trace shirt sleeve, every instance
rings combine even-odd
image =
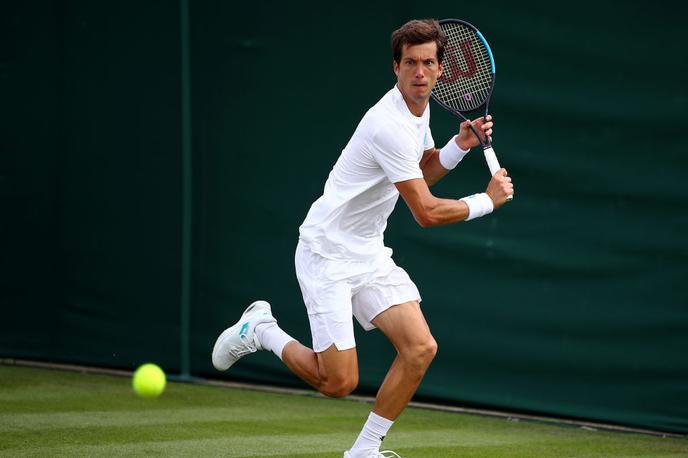
[[[374,136],[372,144],[372,150],[373,156],[376,161],[381,167],[390,181],[395,183],[417,178],[423,178],[423,174],[420,168],[418,154],[414,149],[418,148],[417,141],[402,133],[397,130],[388,128],[382,126]]]

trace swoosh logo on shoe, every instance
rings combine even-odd
[[[249,322],[246,322],[242,327],[239,333],[241,337],[245,336],[248,330],[249,326]]]

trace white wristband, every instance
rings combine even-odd
[[[450,170],[454,169],[463,158],[470,150],[463,150],[457,145],[456,140],[456,135],[449,140],[449,142],[439,151],[439,159],[441,164],[445,169]]]
[[[469,221],[473,219],[481,217],[490,213],[494,210],[493,200],[485,193],[479,193],[459,199],[467,204],[469,210],[469,214],[465,221]]]

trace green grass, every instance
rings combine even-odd
[[[128,378],[5,366],[0,366],[0,456],[122,456],[327,457],[340,457],[355,439],[370,408],[369,404],[304,396],[274,394],[190,384],[170,383],[162,398],[151,400],[137,398],[132,392]],[[521,422],[408,408],[390,432],[383,447],[395,450],[405,458],[460,457],[688,457],[688,443],[685,439],[661,438],[642,435],[586,431],[579,428]]]

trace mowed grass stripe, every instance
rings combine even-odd
[[[53,436],[40,434],[40,446],[36,447],[36,433],[28,434],[11,448],[5,450],[7,456],[65,456],[102,454],[107,456],[142,455],[188,456],[195,447],[200,456],[289,456],[293,454],[316,454],[312,456],[341,456],[341,452],[349,447],[357,431],[352,428],[347,432],[313,434],[313,429],[340,430],[334,423],[327,422],[318,429],[319,421],[295,425],[291,423],[275,422],[261,425],[245,424],[236,428],[227,428],[222,424],[177,425],[166,428],[149,427],[126,429],[63,430]],[[563,436],[557,428],[540,425],[517,425],[521,431],[514,434],[503,434],[488,428],[452,429],[421,431],[395,427],[384,446],[409,453],[408,457],[549,457],[617,457],[617,450],[625,450],[626,456],[644,456],[661,457],[686,456],[687,449],[679,441],[574,430]],[[528,430],[544,429],[535,435]],[[283,434],[285,430],[291,428],[293,433]],[[648,455],[649,448],[654,451]]]
[[[0,419],[10,418],[2,415],[29,414],[53,414],[60,412],[71,414],[76,410],[94,412],[121,412],[126,415],[133,410],[144,412],[160,411],[162,416],[181,409],[190,410],[189,403],[193,403],[193,409],[227,409],[234,416],[242,415],[248,418],[261,415],[256,408],[268,406],[271,413],[297,417],[310,416],[322,409],[326,414],[339,416],[356,415],[356,410],[367,416],[369,405],[362,403],[353,403],[358,409],[334,400],[318,396],[306,397],[224,388],[206,385],[194,385],[170,382],[162,398],[151,400],[140,399],[132,392],[130,379],[121,377],[63,372],[40,369],[0,366]]]
[[[212,456],[239,457],[341,457],[342,451],[349,447],[352,439],[350,433],[330,433],[323,434],[240,436],[211,439],[200,439],[136,442],[133,437],[129,442],[104,445],[60,446],[44,446],[10,450],[6,456],[94,456],[98,455],[113,456]],[[394,449],[408,457],[476,458],[495,457],[527,458],[538,457],[555,457],[559,458],[578,457],[601,458],[605,457],[650,458],[663,457],[667,458],[686,457],[685,453],[667,450],[661,446],[651,453],[644,450],[622,455],[615,453],[616,447],[600,447],[594,441],[563,441],[557,444],[539,439],[535,436],[523,436],[507,440],[493,436],[489,431],[477,432],[458,432],[454,430],[437,430],[432,432],[422,431],[405,431],[395,432],[392,439],[385,440],[385,446]],[[677,444],[664,444],[674,449]]]
[[[620,455],[615,451],[604,451],[585,444],[573,444],[567,447],[563,446],[555,447],[543,444],[521,444],[515,447],[493,446],[482,446],[478,447],[467,445],[461,445],[454,447],[439,448],[435,447],[425,447],[422,454],[417,453],[418,449],[410,448],[400,448],[396,450],[405,458],[532,458],[684,458],[688,456],[685,452],[672,453],[658,452],[640,452],[636,454]],[[298,458],[298,455],[287,455],[282,458]]]
[[[254,407],[250,408],[200,408],[170,409],[106,411],[83,411],[73,412],[0,414],[0,432],[47,431],[54,429],[84,428],[157,426],[173,424],[209,423],[220,422],[229,424],[233,422],[248,423],[259,423],[269,417],[269,421],[285,421],[297,422],[305,420],[328,422],[346,418],[361,419],[361,413],[354,411],[342,412],[334,414],[326,409],[319,412],[309,411],[281,410],[271,411],[268,416],[263,409]]]
[[[281,414],[275,417],[271,412],[263,411],[261,421],[239,417],[212,419],[201,416],[194,418],[185,418],[187,410],[180,410],[169,416],[165,415],[166,411],[143,412],[131,411],[128,418],[123,412],[116,412],[110,420],[106,417],[90,422],[89,412],[81,413],[75,418],[68,417],[66,422],[64,414],[49,415],[57,422],[53,423],[42,417],[38,425],[27,423],[37,415],[22,416],[27,429],[16,428],[17,422],[11,423],[15,426],[8,441],[0,442],[0,450],[32,443],[39,434],[42,445],[102,445],[125,442],[133,442],[216,439],[231,436],[249,437],[254,436],[263,436],[270,433],[277,435],[299,435],[326,434],[334,431],[347,432],[350,438],[355,438],[365,417],[359,414],[344,416],[316,415],[299,418],[290,418]],[[446,429],[453,432],[454,437],[464,437],[463,442],[476,443],[512,443],[524,440],[519,434],[506,433],[496,436],[485,436],[481,429],[474,426],[460,429]],[[425,423],[422,419],[415,419],[395,429],[395,438],[397,432],[405,434],[434,435],[439,428]],[[445,428],[452,423],[444,423]]]
[[[11,448],[18,444],[23,445],[34,441],[39,436],[42,445],[84,445],[97,444],[101,445],[132,442],[188,440],[198,440],[222,438],[238,436],[245,437],[263,436],[272,432],[279,435],[304,435],[329,433],[333,431],[347,431],[350,437],[355,437],[357,432],[352,423],[335,418],[316,418],[312,421],[298,422],[279,420],[275,421],[267,420],[262,422],[250,421],[241,421],[197,422],[193,423],[185,422],[137,426],[82,427],[76,428],[57,428],[46,430],[13,431],[10,440],[0,442],[0,450]]]
[[[52,453],[59,456],[81,454],[87,456],[105,455],[110,456],[139,456],[151,454],[170,456],[195,456],[201,451],[204,456],[222,456],[243,457],[284,455],[287,450],[291,453],[330,453],[334,456],[339,456],[352,444],[352,432],[340,432],[338,433],[287,435],[272,435],[248,436],[240,435],[210,439],[137,441],[135,436],[129,438],[129,441],[109,444],[85,445],[45,445],[41,438],[41,446],[19,447],[3,451],[28,456],[46,456]],[[458,433],[454,430],[417,431],[402,431],[394,434],[394,439],[387,441],[386,445],[406,449],[425,447],[431,444],[435,447],[454,449],[467,446],[516,445],[528,440],[524,438],[508,441],[503,439],[464,433]]]

